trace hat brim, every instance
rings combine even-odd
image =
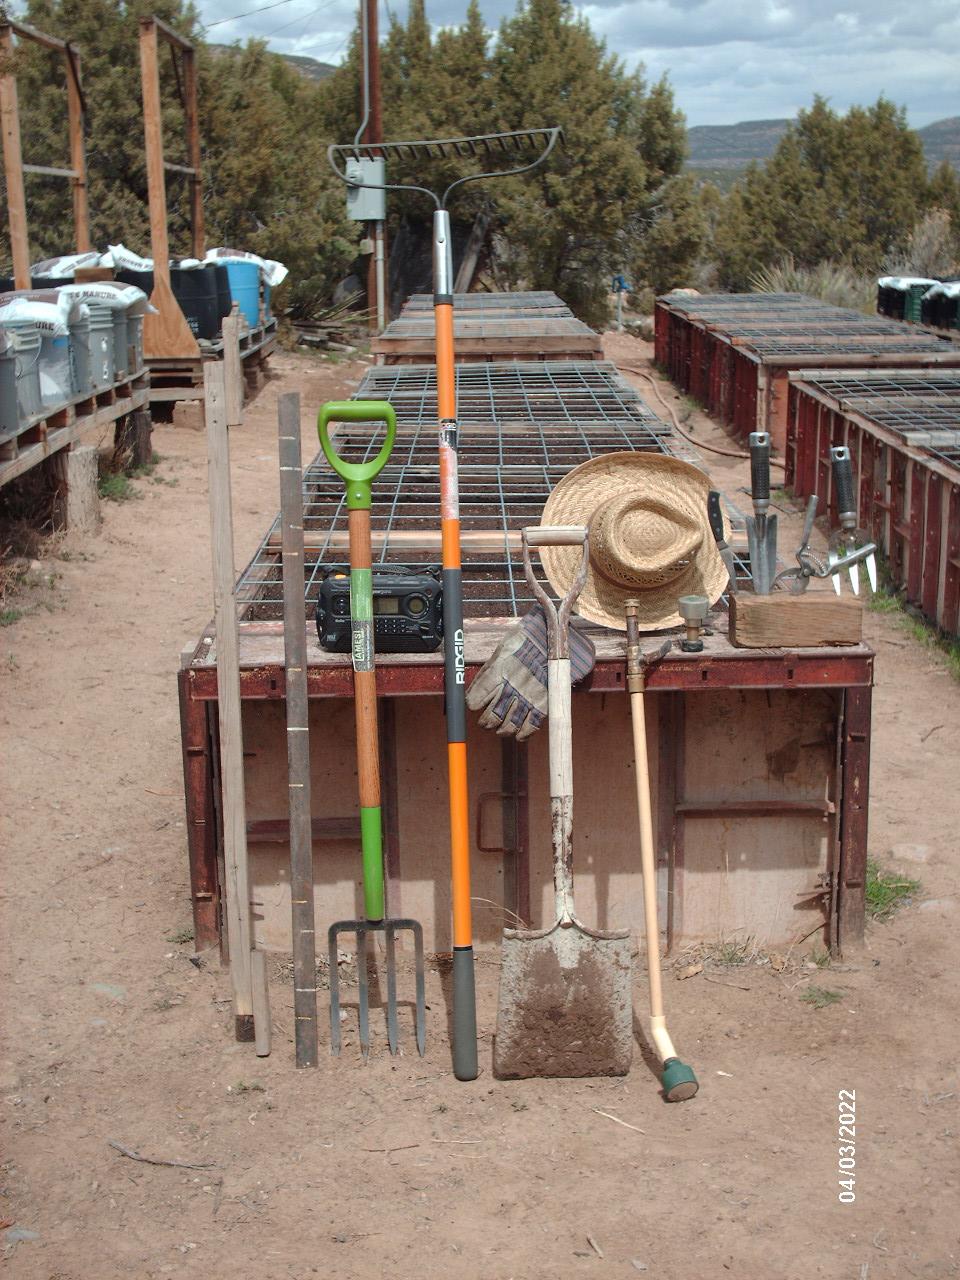
[[[592,564],[574,610],[585,619],[613,629],[625,630],[625,601],[637,600],[639,629],[653,632],[681,625],[677,604],[680,595],[705,595],[712,606],[727,587],[727,573],[708,522],[707,499],[712,483],[698,467],[665,454],[626,451],[593,458],[571,471],[557,484],[546,502],[541,519],[543,525],[588,525],[599,505],[622,496],[628,488],[677,506],[699,523],[703,534],[698,551],[674,580],[655,586],[619,586],[595,572]],[[548,581],[560,597],[567,591],[579,570],[580,549],[569,547],[543,547],[540,555]],[[730,540],[729,522],[724,518],[725,537]]]

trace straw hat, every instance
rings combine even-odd
[[[575,609],[582,617],[610,628],[625,630],[624,604],[629,598],[638,600],[640,629],[653,632],[681,625],[677,604],[680,595],[701,594],[714,604],[727,585],[727,573],[708,524],[707,499],[711,486],[705,474],[691,464],[663,454],[629,451],[592,458],[566,475],[554,488],[540,517],[543,525],[587,525],[589,532],[589,573]],[[575,547],[541,548],[541,559],[548,579],[559,596],[566,591],[576,575],[582,553]]]

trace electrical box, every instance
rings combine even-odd
[[[367,187],[348,186],[347,195],[347,215],[349,219],[359,221],[384,221],[386,217],[386,191]],[[385,183],[385,161],[381,158],[364,158],[348,158],[344,167],[348,179],[374,184],[375,188]]]

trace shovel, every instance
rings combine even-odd
[[[395,944],[397,932],[410,929],[414,937],[416,977],[416,1041],[421,1057],[425,1051],[425,988],[423,934],[419,921],[386,918],[383,864],[376,679],[375,668],[370,522],[371,483],[387,462],[394,440],[397,425],[392,405],[381,401],[328,402],[319,413],[318,428],[322,450],[338,475],[345,481],[349,536],[351,622],[363,875],[364,919],[335,921],[328,931],[331,1034],[331,1052],[340,1053],[340,1008],[337,945],[342,934],[355,933],[357,942],[359,1037],[364,1061],[369,1055],[369,999],[367,965],[367,938],[372,933],[384,933],[386,959],[388,1040],[391,1054],[398,1053],[398,1033]],[[330,421],[349,422],[383,421],[387,427],[385,443],[373,460],[359,464],[347,462],[338,455],[328,433]]]
[[[573,897],[572,840],[573,827],[571,702],[568,616],[584,584],[588,566],[587,530],[582,527],[541,527],[522,530],[525,575],[546,616],[548,642],[549,758],[556,922],[546,930],[504,929],[493,1073],[499,1078],[609,1076],[627,1074],[632,1058],[631,947],[629,931],[604,932],[588,929],[576,918]],[[530,546],[583,545],[583,558],[576,578],[557,608],[535,577],[530,560]]]
[[[776,573],[777,551],[777,516],[768,514],[770,495],[770,437],[768,432],[752,432],[749,438],[751,466],[751,493],[753,502],[754,516],[747,518],[746,522],[751,568],[755,593],[769,595]]]

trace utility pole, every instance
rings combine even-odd
[[[365,12],[366,63],[368,78],[369,117],[363,139],[366,144],[383,143],[382,105],[378,29],[378,0],[360,0]],[[381,332],[387,322],[386,307],[386,282],[387,260],[385,223],[379,221],[367,223],[367,235],[374,245],[368,267],[367,295],[371,330]]]

